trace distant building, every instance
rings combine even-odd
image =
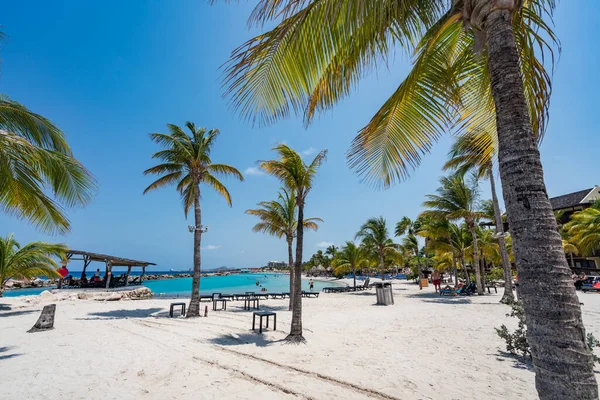
[[[268,268],[287,268],[288,266],[289,265],[285,262],[281,261],[269,261],[267,265]]]

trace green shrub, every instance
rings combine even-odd
[[[495,328],[498,335],[505,340],[507,351],[513,354],[520,354],[523,356],[527,356],[531,357],[530,348],[526,338],[527,331],[524,310],[521,302],[517,301],[511,305],[511,312],[506,316],[511,317],[516,317],[518,320],[518,327],[512,334],[504,324],[499,328]]]
[[[504,269],[502,268],[492,268],[488,273],[487,271],[486,278],[488,280],[503,280],[504,278]]]

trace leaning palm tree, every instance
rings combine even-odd
[[[367,250],[361,246],[357,246],[354,242],[347,241],[345,245],[336,253],[336,257],[333,262],[337,272],[347,272],[351,271],[353,273],[354,287],[356,290],[356,271],[367,266],[369,262]]]
[[[70,229],[70,223],[62,207],[71,207],[84,206],[90,202],[96,189],[95,179],[74,156],[67,143],[64,133],[50,121],[42,116],[31,111],[24,106],[0,94],[0,209],[10,215],[29,221],[44,233],[55,234],[66,234]]]
[[[482,295],[483,293],[479,263],[479,252],[477,241],[476,222],[483,214],[477,209],[478,189],[475,184],[469,185],[464,181],[464,176],[458,174],[447,177],[440,178],[440,186],[437,190],[437,194],[433,195],[427,195],[427,200],[422,205],[428,209],[420,215],[429,218],[446,219],[450,221],[464,220],[471,234],[473,242],[473,265],[476,275],[476,284],[478,294]]]
[[[478,132],[470,132],[462,136],[457,137],[449,153],[449,159],[444,166],[444,169],[452,169],[464,174],[470,171],[474,171],[480,179],[489,179],[492,197],[491,204],[491,212],[487,212],[487,217],[495,222],[496,236],[500,249],[504,274],[504,293],[500,302],[506,304],[511,304],[515,301],[512,289],[512,277],[511,266],[506,246],[502,215],[496,191],[496,187],[494,174],[493,165],[497,150],[496,135],[492,134],[488,131],[480,131]]]
[[[390,56],[400,47],[415,55],[412,71],[356,138],[349,154],[350,165],[368,181],[388,186],[406,177],[442,134],[455,128],[460,132],[486,130],[498,133],[498,162],[510,228],[513,233],[516,264],[519,270],[520,292],[529,326],[528,334],[540,397],[574,396],[582,398],[596,396],[597,388],[575,289],[568,282],[570,274],[547,195],[536,137],[541,137],[547,125],[551,84],[544,62],[559,43],[548,22],[557,0],[377,0],[367,1],[305,0],[265,0],[259,2],[250,17],[250,23],[274,28],[249,40],[232,53],[227,69],[226,90],[234,106],[244,118],[260,124],[267,124],[294,114],[302,114],[308,124],[318,113],[331,108],[351,91],[369,70],[393,61]],[[567,360],[574,368],[566,368],[555,360]]]
[[[144,175],[159,175],[161,176],[144,190],[144,194],[156,189],[170,185],[175,185],[181,196],[186,218],[190,209],[194,208],[195,225],[191,228],[194,233],[194,272],[192,282],[192,294],[186,317],[198,317],[200,313],[199,297],[201,266],[201,235],[205,231],[201,221],[201,208],[200,204],[201,194],[200,183],[208,185],[225,198],[227,202],[231,207],[231,198],[228,190],[218,178],[218,176],[232,176],[243,182],[243,176],[235,167],[225,164],[213,164],[210,155],[212,147],[219,131],[214,129],[208,131],[204,128],[197,128],[193,122],[185,122],[189,132],[188,136],[180,126],[172,124],[167,124],[169,134],[155,133],[150,134],[151,140],[164,148],[151,156],[162,163],[144,171]]]
[[[386,255],[392,255],[399,252],[400,246],[392,241],[387,228],[386,221],[382,216],[377,218],[371,218],[361,226],[360,230],[356,235],[356,239],[361,239],[363,244],[367,248],[372,249],[377,255],[379,259],[378,265],[381,272],[382,281],[384,280],[385,260]]]
[[[55,278],[61,278],[57,271],[59,267],[54,258],[62,259],[65,255],[67,248],[64,244],[54,244],[43,242],[32,242],[22,247],[14,238],[12,234],[7,237],[0,237],[0,297],[2,297],[4,285],[9,278],[26,279],[33,279],[41,276],[45,276]]]
[[[247,210],[245,213],[257,216],[261,221],[252,227],[254,232],[259,232],[274,236],[280,239],[285,238],[288,248],[288,254],[290,274],[290,295],[289,310],[292,310],[293,289],[294,291],[293,280],[294,275],[292,272],[294,264],[293,259],[293,241],[296,236],[297,230],[297,215],[296,196],[295,192],[282,188],[280,192],[277,200],[269,201],[265,201],[258,203],[259,208]],[[318,228],[318,222],[324,222],[319,218],[307,218],[303,220],[305,229],[311,229],[316,231]]]
[[[296,343],[305,342],[302,332],[302,307],[301,284],[302,260],[304,229],[304,209],[307,196],[311,189],[318,169],[326,159],[327,150],[323,150],[317,154],[310,164],[306,164],[298,153],[285,144],[281,144],[272,149],[278,153],[278,159],[260,162],[260,167],[269,174],[277,178],[287,189],[295,192],[295,199],[298,209],[296,231],[296,256],[293,273],[294,289],[291,294],[292,300],[292,319],[290,333],[286,338],[287,342]]]
[[[417,235],[421,228],[422,221],[418,218],[414,221],[405,216],[396,224],[395,231],[395,236],[399,237],[400,236],[406,235],[403,240],[403,246],[415,254],[417,262],[417,267],[419,278],[419,288],[422,289],[422,283],[421,279],[423,275],[420,262],[419,251],[419,245]]]

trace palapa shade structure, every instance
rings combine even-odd
[[[106,288],[109,288],[112,271],[112,266],[123,267],[128,267],[125,282],[128,280],[132,267],[142,267],[142,273],[140,279],[141,282],[145,273],[145,268],[150,265],[157,265],[154,263],[114,256],[98,253],[71,249],[66,252],[67,261],[80,260],[84,262],[84,267],[82,273],[82,278],[84,275],[88,265],[93,261],[105,263],[106,281]]]

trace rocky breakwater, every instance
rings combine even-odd
[[[88,300],[105,301],[116,301],[143,300],[152,298],[152,294],[151,290],[145,287],[140,287],[130,290],[109,291],[93,290],[78,291],[76,290],[47,290],[36,296],[23,296],[22,302],[34,305],[64,301]]]
[[[194,275],[186,273],[181,273],[183,274],[152,274],[144,275],[143,280],[163,280],[167,279],[186,278],[190,278]],[[134,279],[136,277],[130,277],[130,280]]]
[[[38,278],[31,280],[17,280],[11,278],[6,281],[4,285],[4,289],[12,289],[31,288],[35,288],[52,286],[56,285],[56,279],[42,279]]]

